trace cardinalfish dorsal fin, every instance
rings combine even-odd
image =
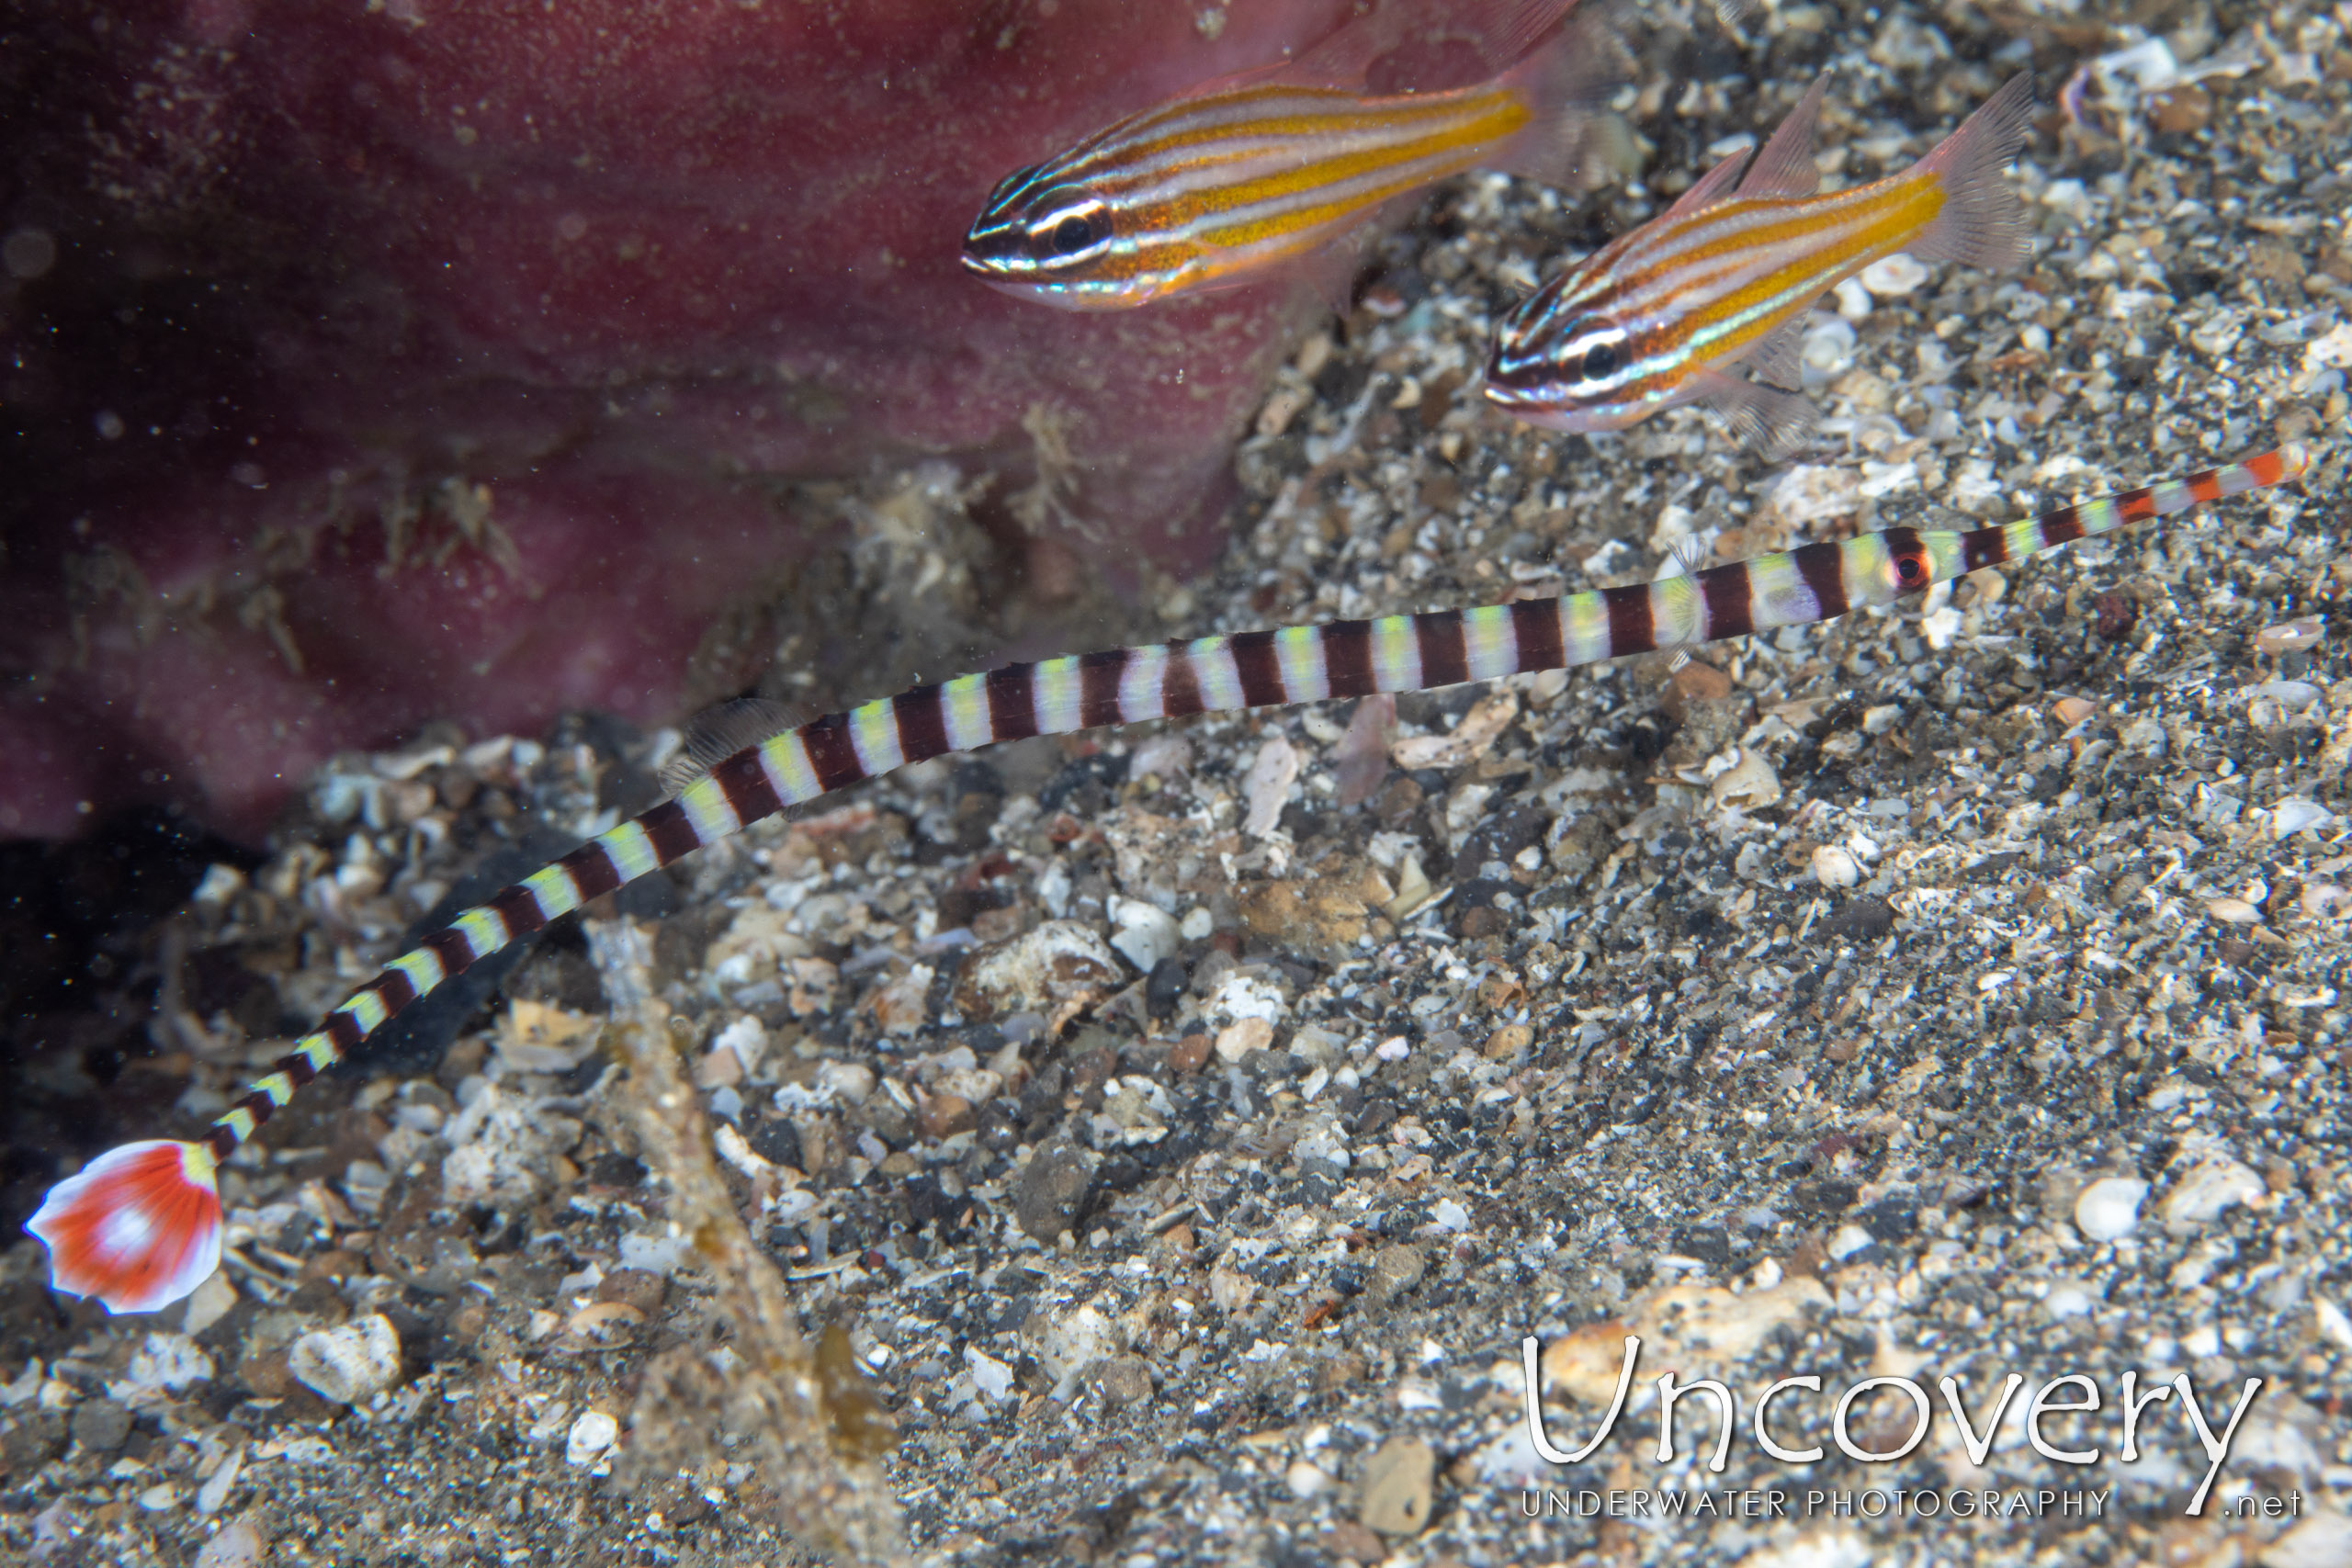
[[[1800,198],[1814,196],[1819,189],[1819,173],[1812,156],[1816,120],[1829,79],[1826,72],[1816,77],[1755,157],[1739,182],[1738,194],[1744,197],[1771,197]]]
[[[1623,587],[1488,606],[1214,637],[1018,664],[929,685],[769,735],[718,761],[668,799],[469,909],[361,986],[195,1142],[149,1141],[113,1150],[52,1188],[27,1227],[49,1247],[53,1288],[98,1299],[115,1312],[154,1310],[187,1296],[219,1263],[222,1231],[215,1170],[300,1089],[421,995],[583,904],[777,812],[918,761],[1007,740],[1198,713],[1386,694],[1571,666],[1833,618],[1859,606],[1888,604],[1972,570],[2301,476],[2310,457],[2292,444],[2234,465],[2060,509],[2032,519],[1963,532],[1894,529]]]

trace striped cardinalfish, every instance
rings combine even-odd
[[[1226,77],[1127,117],[1000,183],[964,238],[962,265],[996,288],[1070,310],[1106,310],[1256,280],[1286,265],[1304,270],[1341,307],[1356,257],[1351,241],[1379,213],[1445,176],[1481,165],[1555,180],[1574,169],[1592,110],[1623,73],[1623,51],[1601,24],[1556,27],[1577,0],[1488,0],[1468,18],[1487,81],[1441,92],[1374,93],[1366,73],[1400,45],[1405,6],[1365,18],[1294,62]]]
[[[2031,80],[2024,74],[2011,79],[1937,148],[1902,173],[1849,190],[1820,196],[1810,145],[1826,77],[1816,81],[1751,163],[1742,152],[1715,164],[1664,213],[1564,271],[1511,310],[1498,328],[1484,383],[1487,398],[1526,423],[1567,432],[1618,431],[1680,402],[1703,401],[1723,411],[1744,438],[1768,450],[1786,446],[1810,423],[1814,409],[1795,388],[1803,322],[1811,303],[1845,278],[1895,251],[1998,271],[2020,264],[2027,253],[2027,229],[2018,198],[2001,176],[2030,132]],[[1743,364],[1758,379],[1730,374]]]
[[[111,1150],[52,1188],[27,1227],[50,1249],[52,1286],[121,1312],[156,1310],[187,1295],[218,1266],[223,1240],[215,1171],[302,1087],[417,998],[587,902],[777,812],[916,761],[1006,740],[1196,714],[1405,692],[1587,663],[1829,619],[1861,606],[1889,604],[1961,574],[2301,476],[2310,464],[2306,448],[2293,443],[2235,465],[2064,508],[2033,519],[1958,533],[1900,528],[1623,587],[1482,607],[1216,637],[1014,665],[944,682],[751,739],[742,705],[729,705],[671,782],[674,795],[463,913],[361,986],[195,1141],[144,1141]]]

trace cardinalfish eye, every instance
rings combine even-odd
[[[1077,206],[1060,201],[1028,226],[1033,253],[1040,261],[1068,261],[1091,252],[1109,239],[1112,230],[1109,215],[1101,203],[1091,201]]]
[[[1603,381],[1615,374],[1623,363],[1623,333],[1594,317],[1583,317],[1572,322],[1565,334],[1568,350],[1561,356],[1563,365],[1578,383]]]

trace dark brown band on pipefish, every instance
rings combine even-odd
[[[914,762],[944,754],[952,749],[947,732],[944,696],[939,684],[928,682],[899,694],[892,702],[899,746],[905,762]]]
[[[1080,728],[1091,728],[1119,724],[1124,718],[1120,696],[1121,678],[1133,655],[1125,648],[1088,653],[1078,659],[1080,689],[1079,720]]]
[[[1697,574],[1707,613],[1707,635],[1710,640],[1748,635],[1753,631],[1752,581],[1749,568],[1743,561]]]
[[[636,818],[661,864],[666,865],[700,847],[701,840],[682,805],[673,799],[660,803]]]
[[[1840,545],[1831,541],[1804,545],[1791,553],[1791,559],[1815,599],[1815,619],[1832,619],[1846,614],[1849,606],[1844,581],[1844,565]]]
[[[1039,733],[1034,692],[1033,667],[1027,664],[1016,664],[989,671],[983,682],[989,705],[991,737],[998,741],[1025,739]]]
[[[1227,641],[1245,705],[1253,707],[1281,705],[1290,701],[1274,647],[1274,632],[1256,631],[1236,635]]]
[[[1470,679],[1462,613],[1457,609],[1419,615],[1412,618],[1420,659],[1420,685],[1430,688],[1458,684]]]
[[[2009,558],[2006,530],[1998,526],[1968,531],[1961,536],[1961,554],[1963,572],[2006,562]]]
[[[1168,717],[1188,716],[1204,711],[1205,705],[1190,654],[1184,647],[1177,645],[1169,648],[1161,677],[1161,714]]]
[[[753,746],[724,759],[711,769],[710,776],[718,786],[740,822],[749,824],[774,814],[784,807],[763,761],[761,747]]]
[[[1601,591],[1610,630],[1611,657],[1652,651],[1657,646],[1652,592],[1647,585],[1632,585]]]
[[[584,903],[618,888],[624,880],[610,856],[601,845],[592,840],[561,857],[556,863],[567,873],[581,901]]]
[[[1523,672],[1565,667],[1562,632],[1562,601],[1556,597],[1514,601],[1510,607],[1516,646],[1517,669]]]
[[[1324,657],[1329,693],[1331,698],[1359,697],[1374,694],[1377,688],[1372,660],[1370,623],[1356,619],[1330,624],[1322,628],[1320,643]]]

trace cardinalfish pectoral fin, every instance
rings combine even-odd
[[[1801,442],[1819,412],[1804,393],[1767,384],[1722,370],[1703,367],[1691,372],[1687,384],[1690,399],[1721,412],[1739,440],[1770,462],[1784,457]]]
[[[1741,362],[1753,378],[1773,387],[1792,389],[1802,387],[1802,352],[1810,312],[1797,312],[1765,337]]]

